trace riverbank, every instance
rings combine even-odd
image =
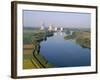
[[[29,32],[29,28],[28,30],[25,30],[24,35],[24,46],[23,51],[24,49],[23,58],[23,69],[27,69],[38,68],[48,68],[53,67],[53,65],[49,63],[48,62],[41,54],[40,51],[40,42],[44,40],[46,40],[47,37],[53,36],[53,32],[46,31],[42,30],[35,30],[31,31],[31,29]]]
[[[78,32],[73,32],[73,34],[71,35],[66,36],[63,38],[67,40],[70,39],[75,39],[77,44],[78,44],[82,47],[87,48],[92,48],[89,46],[91,46],[90,42],[91,44],[90,36],[90,32],[80,31]]]

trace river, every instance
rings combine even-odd
[[[75,42],[75,40],[65,40],[64,37],[66,34],[63,32],[55,32],[53,36],[52,37],[48,37],[46,41],[42,41],[40,44],[41,48],[40,49],[40,53],[45,57],[48,62],[52,64],[56,67],[70,67],[85,66],[90,66],[91,64],[91,58],[90,49],[86,48],[82,48],[80,45]]]

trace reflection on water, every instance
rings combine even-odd
[[[54,36],[60,35],[61,36],[65,35],[65,33],[63,32],[56,32],[55,31]]]
[[[41,54],[48,60],[48,62],[54,65],[56,66],[54,67],[68,67],[83,66],[89,66],[91,62],[90,61],[90,49],[86,48],[82,48],[82,47],[75,43],[75,41],[67,40],[64,39],[64,36],[67,35],[63,32],[56,32],[55,31],[54,36],[50,37],[48,37],[46,41],[42,41],[40,44],[41,48],[40,49]]]

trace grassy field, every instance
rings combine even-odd
[[[24,49],[23,60],[23,69],[29,69],[38,68],[42,68],[42,67],[39,63],[35,58],[32,53],[34,51],[30,49],[28,50],[27,48],[25,51]]]
[[[76,40],[76,44],[77,43],[81,46],[85,48],[92,48],[90,46],[92,45],[90,44],[91,42],[90,38],[91,40],[90,33],[91,32],[85,31],[80,31],[78,32],[74,32],[72,33],[74,34],[63,37],[67,40],[68,39],[75,39]]]
[[[32,56],[32,51],[34,50],[31,49],[27,50],[29,49],[24,49],[23,60],[23,69],[31,69],[37,67],[31,62]]]

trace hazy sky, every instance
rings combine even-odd
[[[52,24],[53,26],[58,27],[71,27],[69,28],[73,27],[77,27],[80,28],[84,27],[85,28],[89,28],[91,23],[91,14],[89,13],[78,13],[64,12],[57,12],[43,11],[33,11],[35,10],[31,11],[25,10],[23,12],[24,16],[23,14],[23,21],[24,27],[40,27],[44,22],[45,27],[47,27]]]

